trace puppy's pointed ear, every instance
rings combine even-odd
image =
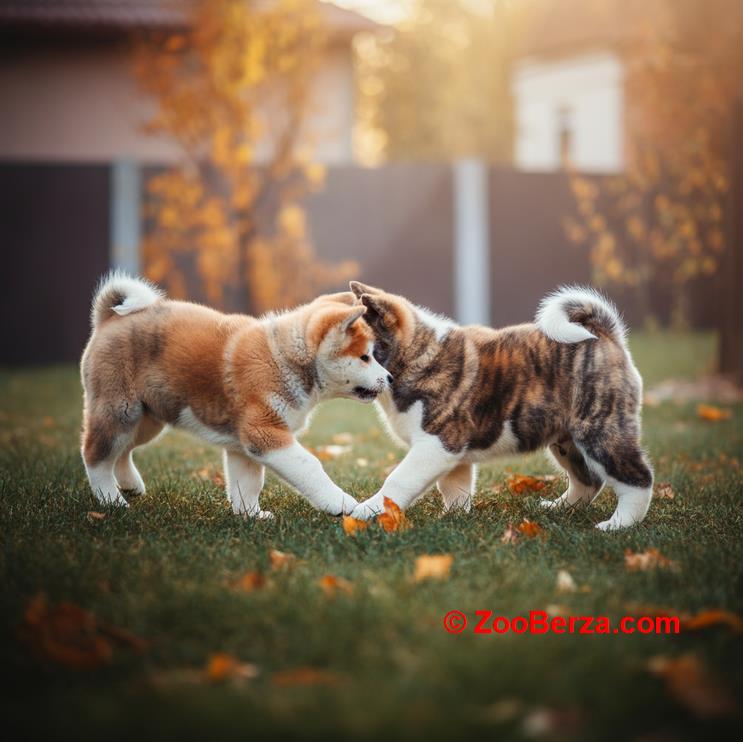
[[[347,312],[347,315],[340,324],[341,331],[346,332],[350,330],[351,326],[367,312],[367,307],[362,305],[356,305]]]
[[[378,295],[363,293],[360,298],[361,302],[365,307],[367,311],[365,317],[366,322],[374,329],[380,331],[393,331],[400,321],[394,302],[388,300]]]
[[[343,333],[349,331],[352,326],[368,309],[364,306],[359,304],[351,306],[343,306],[337,303],[320,304],[317,311],[313,312],[307,326],[306,336],[310,347],[317,348],[331,331],[338,330]]]
[[[381,294],[384,292],[382,290],[364,284],[358,281],[350,281],[349,286],[351,290],[355,295],[355,296],[360,298],[364,294]]]

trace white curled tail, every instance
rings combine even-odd
[[[93,329],[99,326],[101,322],[113,316],[112,312],[120,316],[126,315],[147,308],[164,297],[164,293],[145,279],[132,277],[122,271],[114,270],[102,278],[98,286],[93,300],[91,314],[91,321]]]
[[[539,305],[535,320],[536,325],[546,336],[558,342],[575,343],[604,336],[609,337],[625,347],[626,328],[618,311],[611,301],[594,289],[580,286],[566,286],[558,289],[544,298]]]

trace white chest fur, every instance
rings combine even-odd
[[[390,392],[386,392],[378,397],[376,404],[380,418],[385,425],[392,438],[402,445],[409,447],[423,434],[422,424],[423,410],[423,403],[419,401],[415,402],[407,411],[401,412],[396,408]]]

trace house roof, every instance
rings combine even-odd
[[[589,47],[603,46],[622,47],[639,40],[647,30],[668,30],[672,25],[670,15],[671,9],[666,0],[544,0],[534,11],[519,52],[521,56],[559,56]]]
[[[188,25],[189,12],[195,0],[0,0],[0,28],[45,31],[117,31],[171,29],[183,28]],[[321,16],[335,36],[350,37],[361,31],[372,31],[380,28],[380,24],[365,16],[329,3],[315,1]]]

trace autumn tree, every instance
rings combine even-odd
[[[174,296],[186,295],[186,275],[195,271],[202,278],[208,300],[220,305],[227,289],[238,295],[247,286],[247,308],[258,313],[278,306],[295,305],[344,280],[355,270],[352,264],[331,265],[317,259],[309,239],[302,199],[313,189],[322,185],[325,170],[312,160],[306,118],[311,102],[311,81],[321,61],[327,38],[312,0],[278,0],[268,3],[245,0],[198,0],[185,30],[144,40],[137,54],[137,76],[145,90],[156,99],[157,113],[147,126],[152,133],[168,136],[180,146],[183,161],[148,182],[148,217],[153,225],[144,243],[146,274],[155,281],[165,283]]]
[[[513,110],[509,87],[509,63],[514,56],[529,0],[496,0],[474,3],[463,0],[414,0],[409,19],[403,21],[391,36],[364,39],[358,44],[360,147],[362,154],[371,161],[382,159],[444,159],[476,155],[494,161],[510,161],[513,136]]]
[[[727,196],[731,106],[741,91],[743,68],[743,6],[736,0],[674,0],[667,5],[669,26],[653,24],[641,16],[637,18],[634,44],[626,53],[627,138],[628,158],[627,173],[601,181],[574,173],[571,180],[579,215],[567,222],[568,237],[588,248],[596,283],[633,290],[638,302],[647,310],[649,286],[663,287],[675,301],[675,320],[685,320],[688,283],[717,272],[725,246],[725,204]]]

